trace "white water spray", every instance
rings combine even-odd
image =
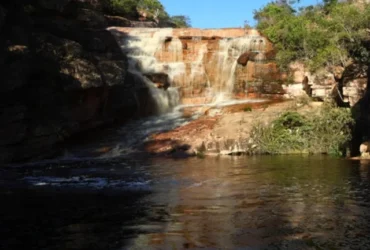
[[[221,102],[226,100],[230,100],[232,95],[235,82],[235,73],[237,65],[237,61],[238,57],[244,53],[249,51],[258,52],[262,52],[266,43],[265,39],[260,36],[247,36],[243,37],[223,39],[219,41],[219,51],[216,55],[217,67],[217,77],[216,75],[217,82],[212,83],[215,94],[214,102]]]
[[[170,44],[168,48],[169,54],[174,55],[173,59],[174,61],[162,63],[157,60],[157,53],[163,53],[163,49],[166,39],[172,36],[172,29],[157,29],[139,28],[132,31],[126,39],[125,48],[124,48],[128,56],[129,66],[129,72],[136,76],[137,79],[148,87],[153,98],[156,104],[156,111],[159,113],[164,113],[169,111],[179,103],[179,95],[176,88],[170,87],[166,90],[157,88],[144,74],[163,73],[168,75],[170,82],[178,75],[183,74],[185,70],[185,66],[182,60],[182,52],[181,41],[178,39]]]

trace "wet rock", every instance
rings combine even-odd
[[[159,88],[167,89],[170,85],[169,78],[167,74],[165,73],[153,73],[149,74],[145,74],[145,76],[148,78]]]
[[[258,53],[259,52],[246,52],[239,56],[238,60],[237,58],[237,63],[243,66],[246,66],[249,60],[253,61]]]

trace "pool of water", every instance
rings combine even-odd
[[[370,163],[319,156],[259,156],[255,157],[214,157],[202,159],[195,158],[178,160],[164,159],[110,159],[44,163],[38,165],[4,168],[0,170],[0,249],[370,249]]]

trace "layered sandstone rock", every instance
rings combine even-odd
[[[248,83],[258,83],[265,86],[259,94],[282,94],[282,88],[278,91],[273,88],[266,87],[271,83],[272,85],[281,79],[281,75],[276,65],[270,61],[274,53],[272,44],[255,30],[247,30],[238,28],[220,29],[197,29],[193,28],[179,29],[137,29],[118,27],[111,27],[109,29],[132,61],[131,65],[135,65],[132,70],[141,71],[145,73],[168,74],[171,86],[178,87],[183,100],[205,98],[220,93],[225,93],[231,96],[248,94]],[[274,89],[270,93],[269,89]]]

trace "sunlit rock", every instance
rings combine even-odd
[[[168,79],[171,86],[177,88],[180,96],[180,100],[188,103],[191,98],[196,104],[201,96],[205,100],[216,100],[218,95],[231,99],[236,95],[240,97],[247,93],[246,87],[248,83],[260,82],[271,83],[278,81],[281,75],[275,64],[267,61],[266,54],[274,55],[271,43],[257,32],[243,29],[197,29],[193,28],[181,29],[166,28],[162,29],[110,27],[109,29],[116,38],[121,47],[128,55],[130,67],[130,71],[135,72],[139,75],[164,74],[168,75]],[[269,94],[266,87],[264,94]],[[238,61],[243,64],[247,66],[238,65]],[[156,83],[155,86],[163,86]]]

